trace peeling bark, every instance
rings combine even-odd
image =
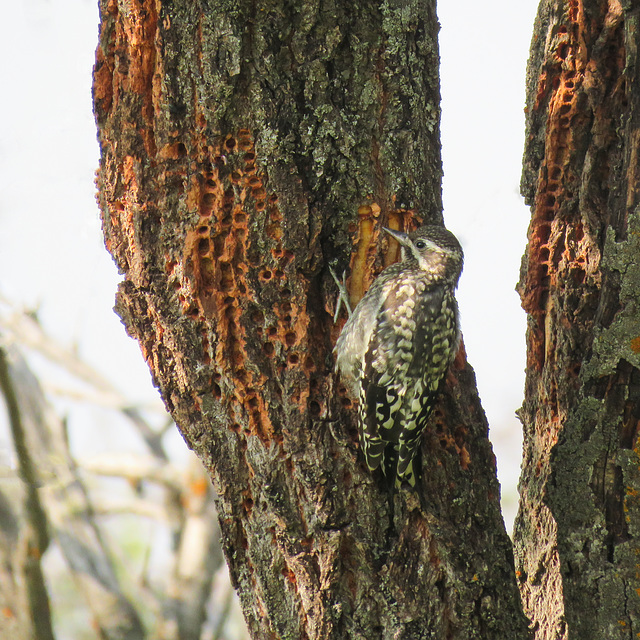
[[[536,638],[634,638],[640,634],[638,582],[639,465],[638,430],[640,389],[639,308],[640,272],[637,267],[640,243],[638,143],[640,139],[640,91],[638,58],[638,10],[636,3],[619,1],[543,0],[537,17],[527,79],[527,136],[522,187],[533,214],[519,288],[528,319],[528,360],[525,399],[521,414],[526,432],[520,510],[515,529],[516,563],[526,609],[536,625]]]
[[[511,549],[499,510],[499,491],[485,417],[478,402],[473,374],[461,352],[423,447],[423,479],[418,494],[403,491],[390,499],[379,480],[367,472],[359,456],[352,403],[334,377],[332,349],[338,331],[331,318],[335,290],[327,267],[350,268],[350,295],[357,302],[383,265],[395,259],[379,231],[382,224],[409,230],[423,220],[441,222],[437,25],[434,2],[296,3],[125,1],[103,0],[93,94],[101,149],[99,196],[106,244],[124,276],[115,305],[129,333],[137,339],[164,400],[185,439],[207,466],[216,489],[224,549],[253,638],[382,638],[513,639],[529,637],[513,574]]]

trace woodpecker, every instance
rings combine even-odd
[[[458,309],[454,293],[463,267],[463,251],[456,237],[442,226],[425,225],[410,234],[383,228],[401,247],[401,261],[383,270],[350,315],[342,330],[335,347],[336,369],[354,397],[359,399],[359,422],[360,440],[366,463],[371,472],[381,466],[385,475],[399,487],[405,482],[415,487],[416,473],[413,463],[420,440],[436,401],[441,383],[459,348],[460,337]],[[345,302],[347,289],[335,277]]]

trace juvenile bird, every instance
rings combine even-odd
[[[436,402],[440,385],[458,350],[460,337],[457,303],[454,294],[463,267],[463,251],[456,237],[442,226],[426,225],[409,234],[384,228],[401,246],[402,260],[383,270],[352,312],[339,337],[335,348],[336,368],[353,395],[359,399],[359,424],[361,445],[368,468],[373,471],[382,465],[383,473],[394,480],[398,488],[404,480],[413,487],[417,481],[414,460],[421,436]],[[345,299],[347,290],[336,280]]]

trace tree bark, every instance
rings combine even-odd
[[[543,0],[537,17],[527,80],[527,137],[522,188],[533,213],[519,288],[528,317],[528,361],[525,399],[521,414],[526,432],[520,510],[515,529],[517,568],[526,610],[536,625],[536,638],[633,639],[640,634],[638,577],[640,486],[638,439],[640,387],[639,270],[640,241],[638,147],[640,139],[639,9],[637,2],[574,0]]]
[[[327,267],[350,268],[350,295],[355,303],[381,267],[397,258],[381,235],[381,226],[410,229],[423,220],[441,222],[437,25],[434,2],[240,2],[103,0],[93,93],[101,148],[99,194],[106,244],[124,276],[115,305],[129,333],[138,340],[164,400],[186,440],[208,468],[216,490],[224,550],[253,638],[381,638],[516,639],[529,637],[513,573],[511,549],[501,517],[494,459],[472,372],[461,352],[423,446],[423,479],[417,493],[403,491],[390,498],[379,479],[367,472],[359,456],[352,403],[333,375],[332,349],[338,330],[330,317],[336,292]]]

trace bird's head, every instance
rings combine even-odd
[[[432,225],[425,225],[408,234],[400,231],[393,230],[383,227],[384,231],[396,240],[401,245],[402,262],[407,264],[407,267],[416,267],[438,279],[445,279],[456,285],[462,270],[463,262],[463,250],[457,238],[449,231],[443,227]]]

